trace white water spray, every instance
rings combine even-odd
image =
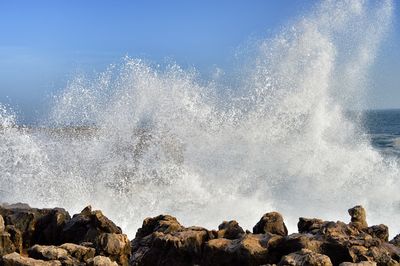
[[[57,99],[46,129],[23,130],[13,127],[14,118],[1,109],[0,159],[0,202],[25,202],[38,207],[64,207],[75,213],[88,204],[101,209],[132,237],[144,218],[162,213],[171,213],[186,225],[202,225],[214,229],[222,220],[237,219],[242,226],[251,229],[263,213],[274,210],[282,212],[291,231],[295,231],[298,216],[348,220],[346,210],[356,204],[363,204],[367,210],[370,223],[386,223],[395,234],[400,231],[397,222],[400,218],[399,169],[397,159],[384,157],[373,149],[357,123],[348,119],[343,112],[348,109],[361,106],[367,71],[389,26],[393,7],[390,1],[376,5],[363,1],[325,1],[306,17],[289,27],[274,39],[262,42],[257,56],[241,83],[241,88],[224,94],[217,82],[199,82],[196,72],[185,71],[175,65],[160,69],[137,59],[126,58],[121,65],[111,67],[95,79],[75,78]]]

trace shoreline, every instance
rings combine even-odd
[[[197,226],[183,227],[175,217],[168,215],[162,215],[144,219],[142,227],[138,229],[135,238],[130,240],[114,222],[109,219],[99,210],[92,210],[91,206],[87,206],[79,213],[72,216],[65,210],[61,208],[36,209],[22,203],[8,205],[0,205],[0,265],[213,265],[390,265],[400,265],[400,234],[389,241],[388,227],[384,224],[368,226],[366,219],[366,210],[361,206],[356,206],[348,210],[351,219],[350,223],[326,221],[315,218],[299,218],[298,233],[289,234],[281,214],[277,212],[270,212],[263,215],[252,231],[245,230],[235,221],[223,221],[216,231]]]

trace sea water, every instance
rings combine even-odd
[[[298,217],[317,217],[329,220],[349,220],[347,209],[360,203],[366,208],[369,224],[383,223],[389,225],[392,235],[400,231],[399,154],[399,111],[373,112],[360,112],[368,86],[368,71],[390,27],[393,9],[391,1],[370,2],[360,0],[322,1],[309,13],[283,28],[275,37],[256,41],[256,54],[240,66],[235,83],[202,78],[195,69],[186,70],[175,64],[160,66],[142,59],[126,58],[94,77],[78,76],[70,81],[64,91],[56,97],[49,116],[37,127],[22,127],[17,125],[18,119],[9,108],[0,107],[0,202],[25,202],[36,207],[63,207],[74,214],[89,204],[102,211],[132,237],[145,217],[166,213],[176,216],[184,225],[200,225],[215,229],[222,220],[236,219],[244,228],[251,229],[264,213],[275,210],[282,213],[291,232],[295,232]]]

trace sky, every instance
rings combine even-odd
[[[31,0],[0,0],[0,103],[11,106],[20,116],[22,121],[30,122],[40,117],[44,106],[51,96],[66,87],[67,82],[79,73],[84,73],[105,70],[109,64],[118,62],[125,56],[145,58],[154,62],[161,62],[169,58],[184,67],[194,66],[201,72],[206,73],[216,66],[229,69],[233,63],[232,58],[239,47],[253,38],[271,37],[290,20],[300,16],[311,8],[313,1],[288,0],[235,0],[218,0],[186,1],[180,0],[159,1],[65,0]],[[398,18],[396,18],[390,36],[383,46],[374,68],[373,89],[370,93],[370,108],[400,108],[400,34]],[[395,13],[399,13],[400,7],[396,7]]]

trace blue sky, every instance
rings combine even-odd
[[[161,62],[170,57],[184,67],[195,66],[202,72],[206,72],[215,66],[229,68],[236,49],[251,38],[260,38],[273,35],[283,25],[310,9],[313,1],[285,0],[267,1],[261,0],[177,1],[142,1],[68,0],[60,1],[40,0],[34,1],[8,0],[0,0],[0,102],[9,104],[21,114],[22,120],[28,121],[38,116],[42,107],[51,93],[61,90],[71,78],[79,72],[103,71],[109,64],[117,62],[125,55],[145,58],[155,62]],[[384,46],[375,68],[376,76],[374,83],[375,89],[371,94],[371,106],[380,108],[391,107],[400,107],[400,33],[397,18],[393,32]]]

